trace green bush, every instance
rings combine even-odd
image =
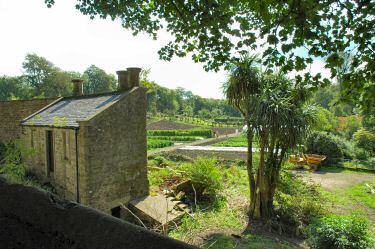
[[[191,164],[186,164],[185,169],[187,175],[191,180],[197,192],[201,194],[204,192],[211,194],[216,194],[218,190],[222,188],[222,175],[220,171],[217,167],[217,158],[207,158],[199,157]]]
[[[199,139],[200,137],[186,136],[148,136],[149,139],[158,140],[164,140],[181,141],[195,141]]]
[[[365,218],[355,215],[347,215],[343,216],[335,215],[330,215],[326,217],[318,219],[307,227],[305,233],[308,238],[308,242],[311,248],[322,249],[365,249],[375,245],[374,243],[370,229],[370,222]]]
[[[0,142],[0,162],[4,159],[6,152],[6,147],[4,143]]]
[[[13,181],[23,184],[26,180],[26,173],[27,165],[22,161],[22,156],[35,156],[38,152],[34,149],[29,149],[26,145],[26,141],[22,140],[16,140],[13,142],[7,142],[4,144],[5,150],[3,153],[3,158],[0,162],[0,174],[4,174]]]
[[[344,157],[344,153],[342,148],[340,144],[335,137],[335,136],[328,134],[324,132],[316,132],[312,134],[307,138],[306,146],[307,144],[307,152],[310,153],[315,154],[326,155],[327,156],[326,160],[321,163],[324,165],[335,164],[342,161]]]
[[[374,154],[375,152],[375,134],[369,131],[365,130],[360,130],[355,133],[354,132],[353,138],[354,140],[357,144],[357,146],[367,151],[372,154]]]
[[[318,185],[309,184],[303,181],[302,177],[288,170],[282,170],[280,174],[280,179],[276,191],[274,200],[275,212],[281,223],[289,225],[290,232],[294,233],[298,226],[302,226],[302,228],[309,224],[315,217],[323,217],[327,212],[327,208],[325,205],[324,197],[322,196]]]
[[[361,149],[357,149],[355,153],[355,157],[356,159],[365,161],[368,160],[369,156],[369,154],[366,150],[359,148]]]
[[[213,137],[213,134],[211,129],[193,129],[189,130],[151,130],[147,131],[147,135],[150,136],[197,136],[209,138]]]
[[[156,165],[159,166],[164,163],[166,162],[166,158],[162,156],[156,156],[152,159],[154,160]]]
[[[336,135],[331,135],[341,149],[343,153],[344,158],[347,159],[354,159],[356,148],[355,144],[351,141],[346,140],[344,137]]]
[[[174,145],[174,141],[168,140],[158,140],[148,139],[147,142],[147,149],[158,148],[162,148]]]

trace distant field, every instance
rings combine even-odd
[[[170,121],[165,120],[153,121],[150,120],[147,124],[147,130],[183,130],[198,129],[202,129],[206,128],[207,130],[207,127],[202,127],[194,125],[181,123]],[[211,127],[212,131],[215,132],[220,136],[228,134],[232,134],[235,133],[236,129],[240,132],[240,128],[226,127]]]

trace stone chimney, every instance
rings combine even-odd
[[[74,84],[73,96],[82,96],[83,94],[83,89],[82,85],[83,81],[82,79],[72,79],[72,81]]]
[[[129,84],[129,75],[128,71],[121,70],[123,71],[118,71],[116,72],[118,76],[118,91],[126,91],[132,87]]]
[[[131,68],[127,68],[127,70],[129,73],[129,78],[130,88],[135,87],[139,87],[139,78],[141,70],[141,68],[133,67],[129,67]]]

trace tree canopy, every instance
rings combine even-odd
[[[175,37],[159,50],[160,59],[169,60],[174,56],[185,56],[189,53],[195,62],[203,62],[206,70],[218,70],[223,66],[227,66],[238,59],[240,55],[251,50],[257,50],[262,51],[262,63],[271,71],[277,67],[284,73],[305,70],[317,58],[325,60],[326,66],[331,72],[331,79],[336,78],[340,72],[344,88],[341,95],[344,99],[354,99],[364,107],[374,107],[375,91],[375,2],[367,0],[304,0],[282,1],[275,0],[261,1],[240,0],[172,1],[151,0],[135,1],[124,0],[108,1],[99,1],[77,0],[76,8],[91,18],[98,17],[103,18],[120,19],[124,28],[132,30],[134,35],[143,32],[150,34],[155,40],[160,29],[166,30]],[[319,71],[316,75],[307,72],[296,77],[296,81],[302,84],[325,85],[329,84],[329,79],[323,79]],[[340,70],[347,60],[345,54],[351,54],[349,70],[344,71]],[[54,4],[55,0],[44,0],[49,8]]]

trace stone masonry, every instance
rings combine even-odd
[[[22,130],[20,125],[22,120],[26,118],[30,115],[46,106],[57,99],[34,99],[32,100],[28,100],[6,101],[0,101],[0,142],[10,141],[19,138],[21,134]]]

